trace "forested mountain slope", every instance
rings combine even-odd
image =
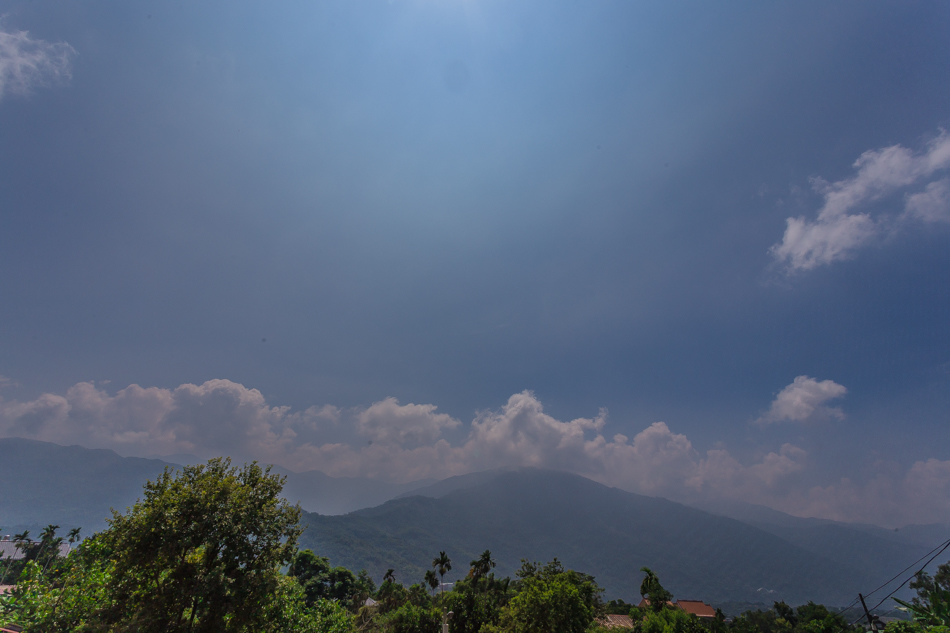
[[[439,497],[413,496],[390,501],[381,506],[335,517],[306,514],[304,521],[309,525],[300,542],[341,565],[354,569],[366,568],[377,579],[390,567],[404,583],[420,581],[433,556],[444,549],[456,562],[448,577],[457,578],[467,573],[468,562],[488,548],[498,561],[497,574],[512,575],[522,558],[544,561],[556,556],[568,567],[593,574],[611,597],[637,598],[642,566],[650,566],[677,597],[722,601],[759,601],[768,603],[781,598],[794,605],[809,600],[841,605],[885,579],[865,560],[837,560],[822,554],[822,547],[805,547],[760,528],[662,499],[642,496],[598,484],[581,477],[560,472],[526,469],[461,480],[435,490]],[[920,546],[906,545],[906,564],[918,558]]]

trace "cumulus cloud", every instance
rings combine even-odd
[[[827,402],[844,396],[848,392],[845,387],[831,380],[820,381],[804,375],[797,377],[777,395],[768,412],[756,421],[761,424],[766,424],[789,421],[794,422],[804,422],[831,418],[844,419],[844,412],[839,408],[826,406]]]
[[[851,257],[855,251],[875,238],[896,230],[890,217],[885,214],[874,215],[865,207],[870,203],[905,188],[920,184],[950,166],[950,135],[943,131],[919,154],[899,145],[864,152],[853,164],[856,174],[850,178],[830,183],[820,178],[813,179],[812,188],[824,198],[815,220],[804,217],[788,217],[782,241],[769,249],[772,256],[790,272],[807,270]],[[945,220],[948,213],[947,180],[928,182],[923,192],[907,196],[902,218],[930,222]]]
[[[27,31],[9,31],[0,26],[0,101],[8,94],[27,95],[35,88],[58,84],[71,78],[71,62],[76,53],[75,49],[65,42],[53,43],[38,39],[31,38]]]
[[[432,443],[441,435],[443,429],[450,429],[460,426],[461,422],[446,414],[435,414],[436,406],[430,404],[422,405],[410,404],[401,406],[395,398],[390,397],[376,403],[358,415],[358,425],[360,433],[373,441],[396,445]]]
[[[593,417],[561,421],[546,413],[540,400],[530,390],[515,394],[499,409],[479,412],[470,423],[468,436],[453,445],[442,434],[463,424],[430,404],[402,404],[390,397],[364,408],[344,409],[324,404],[299,411],[269,404],[260,391],[226,380],[212,380],[199,385],[187,384],[171,389],[133,385],[111,394],[91,382],[78,383],[62,394],[44,394],[30,401],[0,400],[0,435],[27,437],[59,443],[113,449],[122,454],[147,456],[189,453],[204,458],[216,455],[274,463],[296,470],[318,469],[334,476],[360,476],[400,481],[449,476],[485,469],[536,466],[570,471],[618,488],[683,501],[714,498],[758,503],[801,515],[882,522],[882,515],[906,522],[913,519],[950,520],[950,462],[931,460],[915,464],[904,474],[885,473],[861,486],[846,479],[821,487],[805,488],[800,477],[809,467],[809,453],[789,443],[746,464],[722,448],[699,452],[685,435],[672,431],[665,422],[654,422],[630,438],[621,434],[605,437],[606,410]],[[769,413],[776,420],[802,421],[838,413],[826,406],[827,401],[845,394],[844,386],[801,376],[779,394]],[[351,432],[351,441],[328,441],[328,434],[348,426]],[[880,508],[879,516],[868,516],[869,508]]]

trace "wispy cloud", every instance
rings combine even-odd
[[[27,31],[9,31],[0,24],[0,101],[9,94],[24,95],[31,93],[35,88],[53,85],[69,80],[71,76],[71,62],[76,53],[75,49],[66,42],[53,43],[38,39],[31,38]]]
[[[848,392],[845,387],[831,380],[820,381],[804,375],[797,377],[778,394],[767,413],[756,421],[761,424],[768,424],[780,422],[804,422],[832,418],[844,419],[844,413],[840,408],[825,406],[828,401],[843,397]]]
[[[950,222],[950,179],[946,178],[941,180],[929,183],[924,191],[907,196],[903,218],[915,219],[927,222]]]
[[[390,397],[365,408],[312,407],[302,411],[268,404],[261,392],[227,380],[212,380],[200,385],[187,384],[171,389],[131,385],[112,395],[92,383],[79,383],[62,394],[45,394],[26,402],[0,399],[0,434],[114,450],[129,455],[191,453],[203,458],[221,454],[279,464],[297,470],[318,469],[335,476],[363,476],[404,481],[428,477],[443,477],[492,468],[535,466],[567,470],[629,491],[687,501],[702,497],[758,503],[802,515],[898,524],[916,521],[950,521],[950,462],[935,460],[919,461],[902,473],[886,472],[861,485],[847,479],[808,489],[800,480],[811,464],[807,451],[788,443],[750,463],[742,463],[722,447],[700,453],[685,435],[672,431],[665,422],[655,422],[630,438],[620,434],[605,438],[606,410],[593,417],[561,421],[546,413],[540,400],[529,390],[512,395],[501,408],[480,412],[470,423],[467,438],[453,445],[442,434],[463,424],[430,404],[402,404]],[[841,414],[825,403],[846,393],[842,385],[801,376],[778,395],[769,414],[777,421],[800,421]],[[348,442],[323,441],[329,430],[349,426],[357,435]]]
[[[905,188],[917,185],[950,166],[950,135],[943,131],[918,154],[899,145],[864,152],[853,164],[856,174],[850,178],[830,183],[820,178],[812,179],[813,189],[823,196],[823,203],[815,219],[803,217],[789,217],[782,241],[769,249],[775,260],[790,272],[808,270],[851,257],[857,249],[867,244],[876,237],[897,229],[890,214],[874,214],[867,208],[868,204]],[[910,195],[906,198],[902,218],[930,222],[944,220],[950,215],[950,197],[945,180],[928,183],[923,192]]]

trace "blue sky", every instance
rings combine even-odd
[[[311,3],[6,2],[0,23],[0,433],[111,448],[128,455],[231,453],[296,468],[403,480],[520,463],[566,468],[624,488],[686,500],[701,496],[750,500],[798,513],[889,524],[950,520],[950,339],[950,139],[950,8],[944,3],[695,3],[394,0]]]

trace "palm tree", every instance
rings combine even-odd
[[[54,616],[71,581],[76,575],[68,573],[69,567],[69,560],[63,565],[68,572],[64,574],[65,578],[63,589],[59,593],[53,605],[52,614]],[[81,528],[77,527],[70,530],[68,534],[68,541],[71,545],[80,540],[80,534]]]
[[[25,530],[21,533],[13,536],[16,543],[16,548],[18,549],[22,548],[24,543],[28,544],[30,542],[29,537],[29,530]]]
[[[496,563],[492,557],[490,550],[486,549],[480,556],[479,558],[470,562],[471,569],[470,574],[474,580],[487,576],[490,572],[492,568],[496,567]]]
[[[55,543],[56,539],[56,531],[61,526],[57,525],[49,524],[43,530],[41,534],[41,541],[34,557],[38,564],[44,549],[49,550],[50,546],[54,546],[58,548],[58,543]]]
[[[43,570],[45,574],[54,561],[58,561],[60,547],[63,541],[63,537],[56,537],[50,541],[49,546],[47,549],[46,560]]]
[[[4,571],[2,578],[0,578],[0,584],[4,584],[9,571],[15,560],[17,554],[22,547],[24,543],[29,543],[29,530],[25,530],[18,534],[14,535],[15,548],[13,556],[9,559]]]
[[[430,588],[434,591],[439,585],[439,580],[434,571],[430,569],[426,571],[424,578],[424,582],[428,584]]]
[[[441,592],[444,596],[444,575],[452,569],[450,558],[447,556],[445,551],[440,551],[439,556],[433,559],[432,566],[438,572],[440,579]]]
[[[383,583],[390,582],[395,582],[394,569],[390,567],[384,575],[383,579]]]
[[[641,597],[649,601],[650,610],[659,611],[666,607],[668,601],[672,598],[672,594],[662,587],[657,575],[649,567],[642,567],[640,571],[644,572],[646,575],[641,583],[640,590]]]

